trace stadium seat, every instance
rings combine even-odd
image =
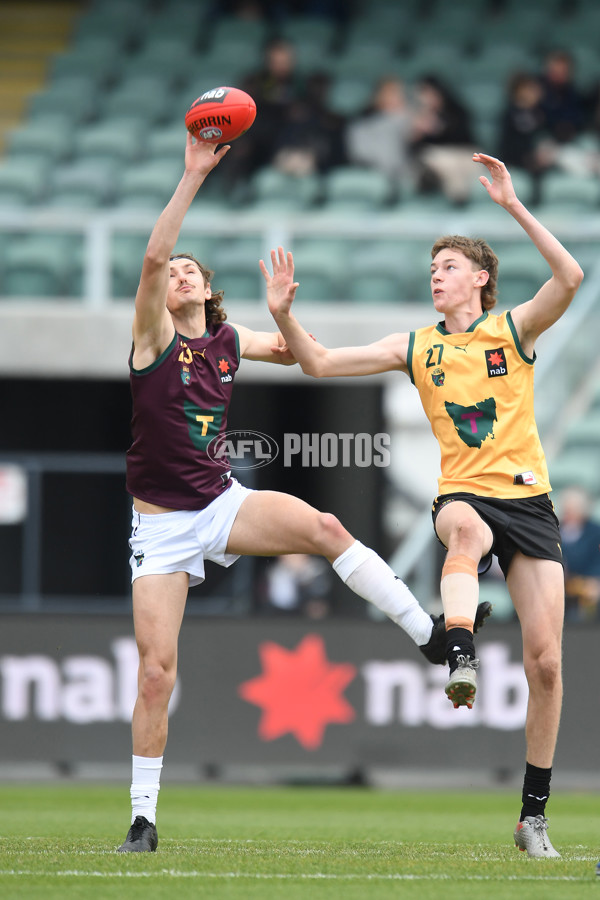
[[[56,114],[37,117],[35,121],[28,121],[8,132],[6,144],[8,158],[26,159],[27,158],[40,159],[44,158],[54,164],[59,163],[71,156],[73,152],[73,143],[74,127],[69,117]]]
[[[30,98],[28,114],[31,121],[35,121],[38,117],[56,114],[63,116],[67,115],[74,123],[79,124],[90,120],[96,115],[99,92],[99,87],[96,78],[91,76],[74,75],[53,80],[48,88],[34,93]]]
[[[34,204],[42,201],[46,193],[49,172],[51,168],[49,160],[41,158],[26,158],[11,157],[0,163],[0,206],[20,206]]]
[[[163,7],[153,11],[143,17],[140,30],[143,42],[147,46],[149,42],[167,37],[182,40],[183,45],[191,49],[199,40],[201,44],[202,31],[209,24],[210,0],[170,0]]]
[[[362,43],[332,58],[329,70],[336,79],[352,79],[359,80],[364,79],[372,88],[380,78],[396,72],[399,67],[399,59],[392,48],[376,40],[370,41],[364,40]]]
[[[47,297],[73,297],[79,295],[81,288],[81,245],[71,236],[53,235],[32,235],[12,241],[5,251],[3,264],[2,293],[9,296],[31,297],[36,299]]]
[[[454,88],[463,85],[464,55],[458,44],[440,40],[434,41],[430,38],[425,41],[414,43],[412,50],[402,62],[402,73],[407,81],[416,81],[420,77],[430,75],[436,75]],[[444,30],[438,33],[445,34]]]
[[[544,206],[555,208],[559,205],[563,207],[568,206],[572,208],[591,209],[597,210],[600,206],[600,179],[586,174],[581,175],[564,172],[553,171],[546,174],[542,182],[541,201]]]
[[[390,302],[403,303],[414,300],[418,287],[423,282],[427,283],[426,276],[415,263],[414,250],[412,246],[403,241],[386,239],[363,245],[352,254],[348,264],[348,273],[347,290],[349,298],[354,301],[375,303],[382,302]]]
[[[372,44],[377,43],[386,49],[386,53],[397,53],[405,45],[412,46],[412,40],[416,30],[414,14],[408,3],[396,3],[387,5],[381,5],[376,11],[370,8],[353,16],[347,26],[343,48],[344,55],[350,55],[356,47],[365,42]]]
[[[333,19],[323,16],[294,14],[286,17],[282,22],[280,32],[282,36],[293,42],[313,41],[323,48],[330,48],[336,40],[338,33],[338,29]]]
[[[572,423],[567,430],[565,438],[565,447],[569,449],[572,448],[600,448],[600,411],[594,411],[592,410],[583,417]]]
[[[100,103],[100,111],[102,116],[111,119],[123,118],[136,119],[141,118],[147,123],[148,131],[170,115],[171,109],[172,95],[164,78],[160,74],[148,75],[142,75],[136,74],[125,78],[112,90],[105,93]]]
[[[118,36],[122,40],[133,41],[140,29],[140,25],[145,19],[147,12],[146,5],[142,2],[108,0],[104,3],[96,3],[80,17],[75,27],[73,38],[75,42],[91,37],[107,37]]]
[[[598,456],[597,447],[591,448],[571,448],[564,451],[553,460],[549,461],[549,467],[550,481],[554,490],[558,490],[565,487],[574,486],[580,486],[593,495],[600,493],[600,468],[598,464]]]
[[[333,168],[323,179],[324,197],[326,206],[337,211],[351,210],[362,211],[381,209],[391,202],[394,195],[393,185],[386,175],[377,170],[348,166]]]
[[[105,120],[81,129],[75,138],[74,142],[76,153],[89,161],[93,159],[118,163],[137,163],[144,154],[144,143],[143,138],[139,131],[139,124],[121,119]]]
[[[105,85],[110,83],[118,77],[128,55],[124,51],[117,35],[110,36],[93,36],[72,45],[64,51],[54,55],[50,65],[50,77],[52,82],[65,78],[90,79],[97,85]]]
[[[498,250],[499,262],[498,295],[502,304],[512,307],[533,297],[544,283],[551,275],[550,268],[543,258],[530,245],[520,247],[505,247]]]
[[[195,57],[190,43],[186,43],[185,39],[163,36],[155,37],[149,41],[136,52],[128,54],[122,65],[122,77],[125,82],[137,77],[141,79],[145,77],[152,81],[160,79],[162,83],[161,94],[166,88],[170,88],[189,77],[191,68],[196,69],[196,62],[190,67],[190,59]],[[141,100],[146,99],[140,94]]]
[[[113,200],[117,175],[120,167],[118,161],[110,159],[100,160],[94,159],[81,159],[56,167],[49,181],[47,204],[53,206],[93,208],[102,207]]]
[[[167,205],[181,177],[183,170],[182,161],[166,162],[154,160],[135,166],[125,168],[118,179],[115,191],[115,199],[118,206],[125,207],[145,208],[159,211]]]
[[[240,17],[234,16],[225,16],[216,21],[212,28],[208,29],[209,33],[209,46],[213,54],[217,47],[228,46],[233,42],[239,42],[240,46],[244,43],[248,46],[261,48],[269,36],[270,26],[266,19]]]
[[[514,8],[506,7],[495,17],[493,27],[489,29],[487,48],[492,46],[493,41],[497,40],[501,44],[505,43],[509,45],[514,42],[517,35],[519,43],[522,47],[532,50],[545,47],[547,37],[553,34],[553,15],[543,6],[526,3]]]
[[[299,282],[298,296],[299,300],[314,301],[339,301],[344,299],[346,275],[346,260],[338,253],[333,252],[324,242],[307,242],[294,246],[295,279]]]
[[[223,271],[223,273],[215,278],[215,289],[223,291],[225,305],[230,301],[258,301],[264,296],[264,283],[261,275],[248,272]]]
[[[315,175],[297,176],[289,175],[271,167],[264,167],[256,172],[252,177],[249,185],[252,208],[265,210],[272,209],[287,210],[291,211],[306,209],[314,206],[319,198],[321,190],[319,176]]]
[[[186,138],[187,134],[183,118],[183,116],[160,127],[151,129],[145,138],[148,161],[179,162],[181,172],[183,172]]]
[[[479,82],[486,83],[495,81],[506,89],[511,75],[516,71],[537,71],[540,61],[524,43],[505,40],[498,42],[493,34],[488,43],[479,44],[477,53],[472,57],[465,57],[461,67],[465,84],[468,80],[471,84]]]
[[[144,255],[148,241],[148,234],[114,233],[111,244],[111,296],[116,299],[127,299],[132,300],[135,296],[139,282]]]
[[[328,95],[327,104],[331,111],[343,116],[354,116],[364,112],[371,100],[375,84],[375,79],[369,79],[353,76],[338,77],[333,79]]]

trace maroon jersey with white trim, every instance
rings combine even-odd
[[[133,496],[150,503],[179,510],[199,510],[205,507],[229,486],[229,462],[224,456],[214,460],[207,452],[208,444],[227,428],[227,416],[235,373],[240,365],[239,341],[236,329],[225,323],[209,326],[201,338],[188,339],[176,333],[171,343],[153,364],[141,370],[133,369],[133,349],[130,358],[130,381],[133,404],[132,430],[133,442],[127,454],[127,490]]]

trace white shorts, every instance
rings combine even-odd
[[[132,533],[129,543],[131,550],[130,564],[132,571],[132,582],[143,575],[164,574],[182,571],[190,574],[190,586],[202,583],[205,579],[204,561],[209,560],[227,568],[239,558],[238,554],[227,553],[226,548],[233,523],[241,505],[248,495],[254,492],[232,478],[230,487],[201,511],[176,511],[152,515],[142,514],[133,509],[132,522]]]

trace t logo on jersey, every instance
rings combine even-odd
[[[445,401],[445,409],[452,420],[458,436],[467,446],[479,449],[487,438],[494,439],[493,424],[497,420],[495,399],[491,397],[469,406],[465,406]]]
[[[210,441],[220,432],[225,410],[224,405],[218,405],[209,409],[203,409],[185,399],[183,406],[187,422],[190,439],[196,448],[205,452]]]
[[[508,373],[505,354],[503,348],[492,350],[486,350],[485,355],[488,377],[493,377],[507,375]]]

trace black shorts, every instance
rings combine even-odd
[[[502,572],[506,578],[514,554],[519,551],[525,555],[537,558],[554,560],[563,564],[559,526],[552,502],[547,494],[528,498],[508,499],[489,498],[464,492],[457,492],[436,497],[433,504],[432,515],[434,525],[440,509],[448,503],[458,500],[468,503],[491,529],[493,536],[493,543],[490,551],[479,563],[479,574],[486,572],[492,564],[492,554],[496,554]]]

